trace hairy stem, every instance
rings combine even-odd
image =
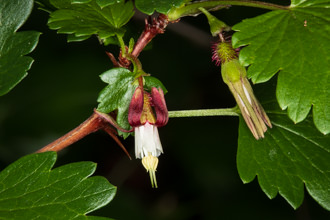
[[[193,110],[187,110],[173,111],[169,111],[169,116],[170,118],[185,117],[196,117],[215,116],[239,116],[239,111],[237,107],[233,107],[235,108],[217,109],[211,109]]]

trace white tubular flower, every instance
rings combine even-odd
[[[157,168],[158,162],[158,157],[163,151],[158,132],[158,127],[166,125],[168,118],[168,113],[162,89],[152,88],[151,95],[142,88],[138,87],[134,93],[129,107],[128,120],[131,126],[134,127],[135,135],[135,154],[137,159],[142,159],[142,163],[145,168],[149,173],[152,186],[153,187],[157,188],[157,184],[156,177],[155,173]]]
[[[147,121],[145,124],[138,127],[135,127],[135,152],[136,158],[141,159],[147,156],[151,155],[155,157],[158,157],[163,151],[159,136],[157,127],[155,125],[149,124]]]

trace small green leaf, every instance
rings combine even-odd
[[[28,155],[11,164],[0,173],[0,219],[13,219],[17,220],[36,219],[109,219],[98,217],[88,216],[84,215],[106,205],[112,200],[116,192],[116,187],[110,184],[105,178],[98,176],[87,178],[93,174],[96,168],[96,164],[91,162],[81,162],[68,164],[51,170],[56,160],[56,152],[47,152],[45,153]]]
[[[107,42],[114,42],[108,39],[116,35],[123,35],[125,31],[123,27],[131,18],[134,13],[134,7],[132,1],[127,1],[126,3],[122,1],[118,3],[109,4],[105,7],[100,7],[96,1],[97,0],[85,1],[77,1],[73,4],[71,4],[71,0],[51,0],[51,2],[55,7],[59,9],[50,14],[50,18],[48,24],[51,29],[58,29],[58,33],[70,34],[75,36],[76,40],[81,39],[81,40],[89,38],[92,34],[97,34],[102,41]]]
[[[104,88],[99,95],[98,100],[99,104],[97,110],[104,113],[109,113],[117,109],[118,110],[117,115],[117,123],[123,128],[129,130],[130,126],[128,122],[128,110],[130,102],[137,85],[134,84],[134,77],[132,72],[125,68],[113,68],[100,75],[101,79],[105,82],[110,84]]]
[[[154,11],[156,11],[160,13],[167,14],[172,7],[178,7],[182,4],[183,0],[161,0],[163,1],[155,0],[136,0],[135,3],[136,7],[142,12],[150,15],[154,13]]]
[[[267,101],[263,105],[272,123],[273,128],[269,128],[265,134],[265,138],[260,140],[255,140],[241,116],[240,118],[237,161],[238,171],[240,176],[244,183],[251,182],[257,175],[259,184],[262,189],[269,198],[274,198],[278,193],[285,198],[292,207],[296,209],[302,204],[304,196],[304,183],[309,194],[322,206],[326,209],[330,211],[330,192],[329,188],[330,178],[330,164],[329,160],[330,156],[330,136],[321,134],[314,126],[311,115],[303,123],[295,124],[288,118],[286,113],[279,108],[273,93],[269,93],[269,82],[262,91],[256,94],[272,94],[271,98],[260,98],[260,101],[264,100]]]
[[[33,62],[31,57],[23,56],[33,51],[37,44],[40,33],[32,31],[16,32],[23,24],[27,19],[31,12],[33,5],[33,0],[13,0],[9,1],[5,0],[0,0],[0,49],[1,47],[0,56],[0,96],[6,94],[12,89],[25,77]]]
[[[168,91],[167,90],[161,81],[154,77],[150,76],[145,76],[143,77],[144,79],[144,87],[150,91],[151,91],[152,86],[153,87],[158,88],[162,88],[162,89],[165,95]]]
[[[248,69],[248,75],[254,83],[259,83],[267,81],[278,72],[277,99],[282,109],[288,109],[288,116],[296,123],[303,121],[307,116],[313,104],[313,116],[316,127],[324,134],[330,133],[330,104],[329,100],[330,94],[330,43],[330,15],[329,10],[330,4],[330,0],[297,0],[292,2],[291,7],[287,10],[283,10],[273,11],[254,18],[245,20],[232,28],[238,32],[233,35],[233,45],[236,47],[245,46],[240,53],[240,60],[245,66],[250,65]]]

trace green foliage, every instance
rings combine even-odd
[[[330,135],[325,136],[318,132],[313,123],[311,116],[308,116],[304,122],[295,125],[287,116],[286,113],[279,108],[273,93],[273,97],[263,98],[263,105],[269,116],[272,122],[273,128],[269,129],[265,134],[265,138],[261,140],[255,140],[241,116],[240,118],[237,163],[239,174],[244,183],[251,182],[257,174],[259,184],[262,189],[269,198],[274,198],[278,193],[286,199],[292,207],[297,208],[303,203],[304,191],[304,183],[309,194],[322,206],[330,211],[330,193],[329,189],[330,177],[330,165],[329,161],[330,155]],[[270,94],[269,82],[259,94]]]
[[[151,88],[154,87],[158,88],[162,88],[162,89],[165,95],[167,92],[167,90],[160,80],[157,79],[157,78],[150,76],[146,76],[142,78],[144,78],[144,87],[150,91],[151,91]]]
[[[33,51],[37,44],[40,33],[32,31],[16,32],[23,24],[27,19],[31,12],[33,5],[33,0],[13,0],[9,1],[5,0],[0,0],[0,46],[1,50],[0,59],[0,96],[6,94],[14,87],[25,77],[33,62],[33,58],[24,56],[25,55]]]
[[[131,99],[135,90],[137,86],[137,81],[134,83],[134,76],[132,72],[125,68],[114,68],[107,71],[100,75],[102,81],[110,84],[104,88],[100,93],[98,99],[99,104],[97,110],[104,113],[109,113],[117,109],[118,110],[117,115],[117,123],[123,128],[129,130],[130,126],[128,122],[128,110]]]
[[[50,14],[50,18],[48,24],[50,28],[58,30],[58,33],[71,34],[69,41],[78,41],[85,40],[95,33],[106,44],[111,43],[115,43],[114,36],[117,35],[123,36],[125,32],[124,25],[130,20],[134,13],[134,7],[132,1],[115,3],[116,4],[106,4],[102,1],[90,0],[92,1],[77,1],[73,4],[71,4],[71,0],[51,0],[52,5],[59,9]]]
[[[172,7],[178,7],[182,4],[183,0],[161,0],[163,1],[155,0],[136,0],[135,3],[136,7],[142,12],[150,15],[154,13],[154,11],[156,11],[160,13],[167,14]]]
[[[276,93],[279,104],[282,109],[288,109],[288,116],[296,123],[303,121],[307,116],[313,104],[313,116],[315,125],[322,133],[327,134],[330,132],[330,104],[329,100],[330,94],[330,80],[329,76],[330,72],[330,25],[329,0],[321,0],[301,1],[295,0],[288,10],[283,10],[273,11],[254,18],[245,20],[232,28],[238,32],[233,35],[233,43],[234,47],[247,46],[240,51],[240,61],[246,66],[251,65],[248,69],[248,75],[254,83],[259,83],[267,81],[279,71],[278,83]]]
[[[123,2],[126,0],[96,0],[96,3],[102,8],[107,6],[110,5],[121,2]],[[72,3],[88,3],[92,1],[93,0],[71,0]]]
[[[116,187],[110,184],[105,178],[99,176],[87,178],[93,174],[96,168],[96,164],[91,162],[81,162],[68,164],[51,170],[56,160],[56,152],[47,152],[45,153],[28,155],[20,159],[3,170],[0,174],[0,219],[54,219],[109,219],[84,215],[108,204],[113,198],[116,192]]]
[[[50,3],[50,0],[36,0],[34,1],[38,4],[38,8],[47,12],[50,13],[55,10],[57,9]]]
[[[96,0],[97,4],[102,8],[107,6],[110,5],[121,2],[123,2],[126,0]]]

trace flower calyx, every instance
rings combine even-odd
[[[134,93],[129,107],[128,120],[131,126],[134,127],[143,125],[148,122],[150,124],[156,125],[157,127],[161,127],[167,124],[168,120],[168,112],[164,96],[163,90],[160,88],[158,89],[154,87],[151,90],[151,94],[147,92],[140,86],[136,88]]]

